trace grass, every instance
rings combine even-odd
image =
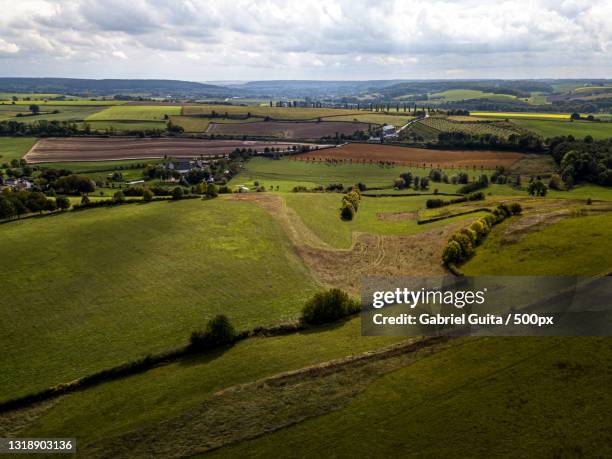
[[[11,118],[12,120],[25,123],[31,123],[42,120],[53,121],[81,121],[90,116],[98,112],[105,107],[93,106],[66,105],[68,106],[52,107],[52,111],[58,110],[60,113],[45,113],[34,116],[24,116]],[[51,109],[43,107],[45,112]]]
[[[572,135],[576,138],[582,138],[589,134],[595,139],[603,139],[612,137],[612,123],[608,122],[573,121],[545,120],[516,119],[512,122],[521,127],[534,132],[545,138],[549,138],[564,135]]]
[[[476,251],[476,255],[461,268],[466,275],[500,275],[509,276],[533,273],[540,275],[579,275],[586,276],[601,273],[609,269],[612,258],[612,214],[593,216],[569,217],[543,229],[529,234],[520,242],[512,244],[502,244],[502,237],[504,230],[511,222],[505,223],[496,228]]]
[[[439,98],[446,102],[452,102],[473,99],[480,99],[485,98],[493,100],[505,101],[510,100],[516,100],[516,96],[505,94],[500,94],[480,91],[478,90],[456,89],[449,90],[437,93],[431,94],[430,97],[435,98]]]
[[[351,163],[344,163],[337,165],[326,163],[301,161],[288,159],[274,160],[263,158],[253,158],[245,166],[242,172],[230,182],[230,185],[237,185],[257,180],[266,185],[281,185],[281,191],[290,191],[296,185],[311,187],[333,183],[342,183],[345,187],[360,182],[364,183],[369,187],[393,187],[393,181],[401,173],[409,171],[418,176],[426,176],[430,173],[430,168],[399,167],[381,166],[377,164]],[[454,192],[459,186],[444,184],[435,184],[430,183],[430,189],[438,188],[442,192]],[[460,169],[447,169],[449,176],[464,170]],[[480,170],[471,170],[467,170],[470,176],[475,176],[481,173]]]
[[[158,129],[161,130],[166,130],[166,121],[141,121],[125,120],[123,121],[85,121],[89,125],[92,131],[104,131],[112,129],[116,131],[126,131],[137,130],[137,131]]]
[[[9,163],[13,159],[21,159],[35,143],[37,139],[33,137],[0,137],[0,164]]]
[[[150,121],[164,121],[164,115],[181,115],[181,106],[169,106],[153,105],[149,106],[143,105],[126,105],[124,106],[113,106],[99,112],[91,116],[87,117],[86,121],[123,121],[127,120]]]
[[[386,197],[382,198],[363,197],[358,211],[353,221],[342,221],[338,215],[342,197],[341,193],[289,193],[284,195],[287,205],[295,211],[309,228],[322,240],[334,247],[341,248],[347,248],[351,246],[353,233],[365,233],[387,235],[407,235],[429,230],[457,220],[474,217],[474,215],[453,218],[425,225],[417,225],[416,218],[416,212],[425,208],[425,201],[432,196],[420,196],[401,198]],[[379,218],[377,214],[391,214],[399,212],[415,213],[413,218],[408,218],[397,221]]]
[[[202,404],[214,393],[227,387],[255,380],[281,372],[293,370],[324,361],[374,349],[399,340],[391,337],[360,337],[360,320],[354,319],[344,323],[319,329],[315,332],[301,333],[271,338],[259,338],[246,340],[227,350],[211,353],[184,361],[156,368],[146,373],[107,383],[82,392],[78,392],[65,397],[19,434],[26,435],[55,435],[65,431],[78,438],[79,445],[83,447],[93,442],[147,426]]]
[[[239,329],[278,322],[296,317],[304,302],[315,290],[315,283],[293,251],[285,234],[271,216],[252,204],[219,198],[211,201],[192,200],[177,202],[164,202],[105,209],[96,209],[0,225],[0,250],[5,260],[17,260],[0,266],[0,289],[9,300],[0,309],[0,344],[4,350],[0,357],[0,393],[5,399],[73,379],[119,363],[186,343],[190,333],[218,313],[225,313]]]
[[[118,171],[128,170],[132,170],[132,167],[137,166],[151,164],[157,164],[161,162],[161,160],[151,159],[145,159],[141,160],[128,160],[106,161],[57,162],[40,164],[41,167],[60,169],[68,169],[74,173],[93,172],[102,172],[120,170]],[[136,170],[142,170],[139,166]]]
[[[23,100],[16,101],[14,105],[29,105],[34,104],[39,105],[42,109],[46,106],[69,106],[73,105],[90,106],[109,106],[122,105],[127,103],[126,101],[110,100],[101,100],[97,99],[93,100],[87,99],[52,100],[46,100],[31,100],[27,101]]]
[[[605,456],[612,453],[607,431],[609,410],[612,406],[612,397],[607,389],[612,382],[610,371],[599,371],[612,365],[612,354],[606,338],[542,338],[520,339],[508,337],[472,339],[463,344],[422,359],[411,365],[381,377],[360,394],[347,406],[325,415],[319,416],[263,436],[209,453],[206,457],[271,457],[282,444],[283,450],[301,457],[395,457],[399,451],[421,457],[528,457],[538,450],[538,455],[546,457]]]

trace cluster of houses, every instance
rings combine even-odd
[[[22,178],[13,178],[3,179],[0,175],[0,189],[9,188],[13,190],[20,191],[26,191],[31,189],[33,185],[32,181]]]

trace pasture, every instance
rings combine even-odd
[[[493,169],[498,166],[508,167],[523,157],[525,154],[515,152],[446,150],[429,149],[383,145],[376,143],[353,143],[339,147],[305,153],[295,156],[296,159],[305,160],[324,160],[328,159],[349,160],[356,162],[366,162],[389,161],[399,164],[410,165],[419,165],[426,164],[431,167],[456,168],[469,168],[474,166],[480,168]]]
[[[215,314],[225,313],[239,329],[281,322],[296,317],[305,300],[316,288],[315,282],[293,250],[283,230],[266,212],[248,203],[217,199],[210,201],[195,200],[128,205],[110,209],[95,209],[0,225],[0,250],[4,259],[16,261],[0,266],[0,289],[9,300],[0,309],[0,344],[4,350],[0,357],[0,394],[6,399],[70,380],[141,356],[185,344],[193,330],[200,328]],[[28,360],[37,365],[23,365]]]
[[[398,112],[391,111],[389,114],[385,113],[372,112],[368,112],[351,115],[339,115],[326,117],[322,120],[331,121],[355,121],[365,123],[379,124],[381,125],[386,124],[400,127],[404,125],[415,118],[413,116],[402,114],[402,111]]]
[[[612,122],[569,121],[551,120],[512,119],[512,123],[523,128],[531,131],[545,138],[550,138],[563,135],[573,135],[576,139],[581,139],[590,134],[595,140],[604,139],[612,137]]]
[[[479,90],[461,89],[451,89],[443,92],[435,93],[429,95],[431,101],[434,102],[437,100],[445,102],[454,102],[472,99],[482,99],[484,98],[499,101],[512,101],[516,100],[516,96],[513,95],[484,92]]]
[[[14,159],[21,159],[36,142],[38,140],[33,137],[0,137],[0,164],[9,163]]]

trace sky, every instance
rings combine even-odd
[[[0,76],[25,77],[128,78],[160,78],[196,81],[302,79],[333,80],[475,78],[612,78],[612,0],[567,0],[495,1],[454,0],[441,1],[385,0],[378,1],[346,0],[261,0],[0,0]]]

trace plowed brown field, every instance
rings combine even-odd
[[[351,160],[361,162],[376,161],[389,161],[402,164],[412,164],[416,165],[425,163],[445,167],[453,166],[458,167],[482,167],[493,170],[496,166],[503,166],[508,167],[526,155],[522,153],[513,152],[471,150],[441,150],[374,144],[351,143],[340,147],[296,155],[295,159],[309,160],[316,159],[326,159]]]
[[[294,145],[303,145],[298,142],[280,142],[194,139],[182,138],[157,138],[151,139],[129,138],[76,138],[47,138],[39,140],[25,156],[26,160],[31,163],[70,161],[92,161],[115,160],[173,157],[184,157],[209,156],[229,154],[236,148],[251,148],[261,151],[266,147],[272,147],[285,149]]]

